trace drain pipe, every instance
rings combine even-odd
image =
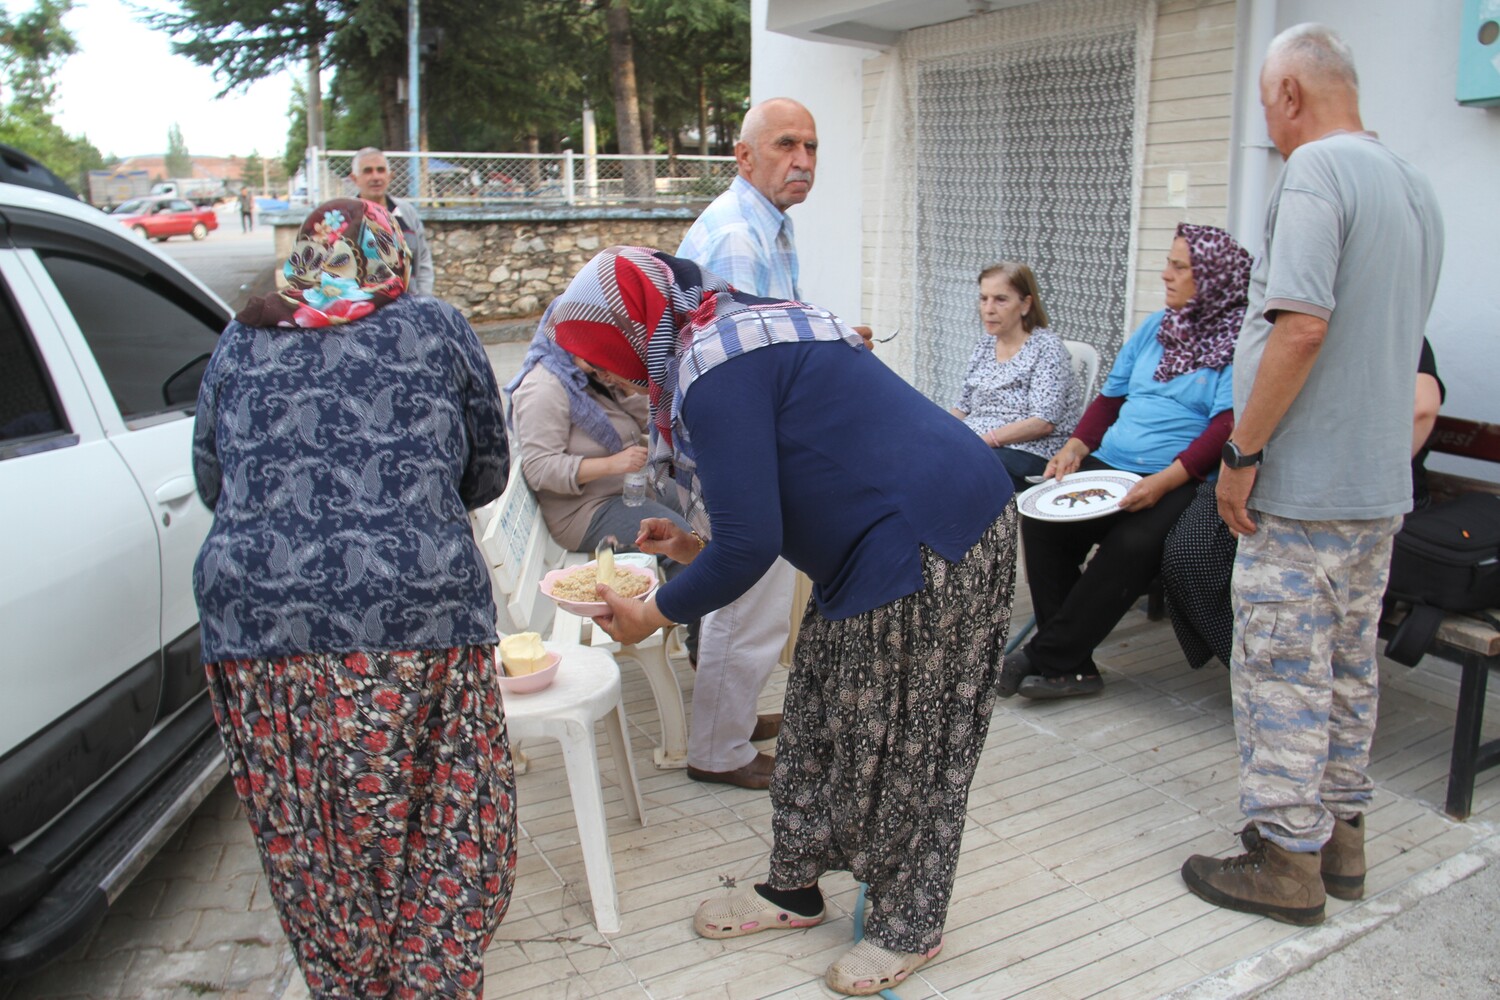
[[[1235,101],[1231,134],[1234,153],[1231,163],[1228,229],[1256,257],[1264,245],[1264,212],[1271,179],[1279,168],[1280,158],[1266,132],[1260,99],[1259,74],[1267,48],[1277,33],[1278,0],[1239,0],[1236,30],[1237,43],[1234,82]]]

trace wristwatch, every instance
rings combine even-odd
[[[1224,465],[1230,469],[1242,469],[1258,466],[1263,462],[1264,450],[1249,454],[1242,453],[1234,441],[1230,440],[1224,444],[1221,457]]]

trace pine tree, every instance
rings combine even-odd
[[[174,123],[169,127],[165,160],[165,168],[169,178],[188,178],[193,176],[193,167],[191,157],[178,124]]]

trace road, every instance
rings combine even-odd
[[[241,307],[253,286],[266,281],[274,264],[274,240],[271,226],[258,226],[249,233],[242,233],[237,211],[232,208],[217,212],[220,227],[200,242],[184,237],[175,237],[157,246],[206,284],[235,310]]]

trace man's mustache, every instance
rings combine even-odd
[[[791,169],[786,176],[785,182],[788,183],[799,181],[809,184],[813,184],[813,172],[802,169]]]

